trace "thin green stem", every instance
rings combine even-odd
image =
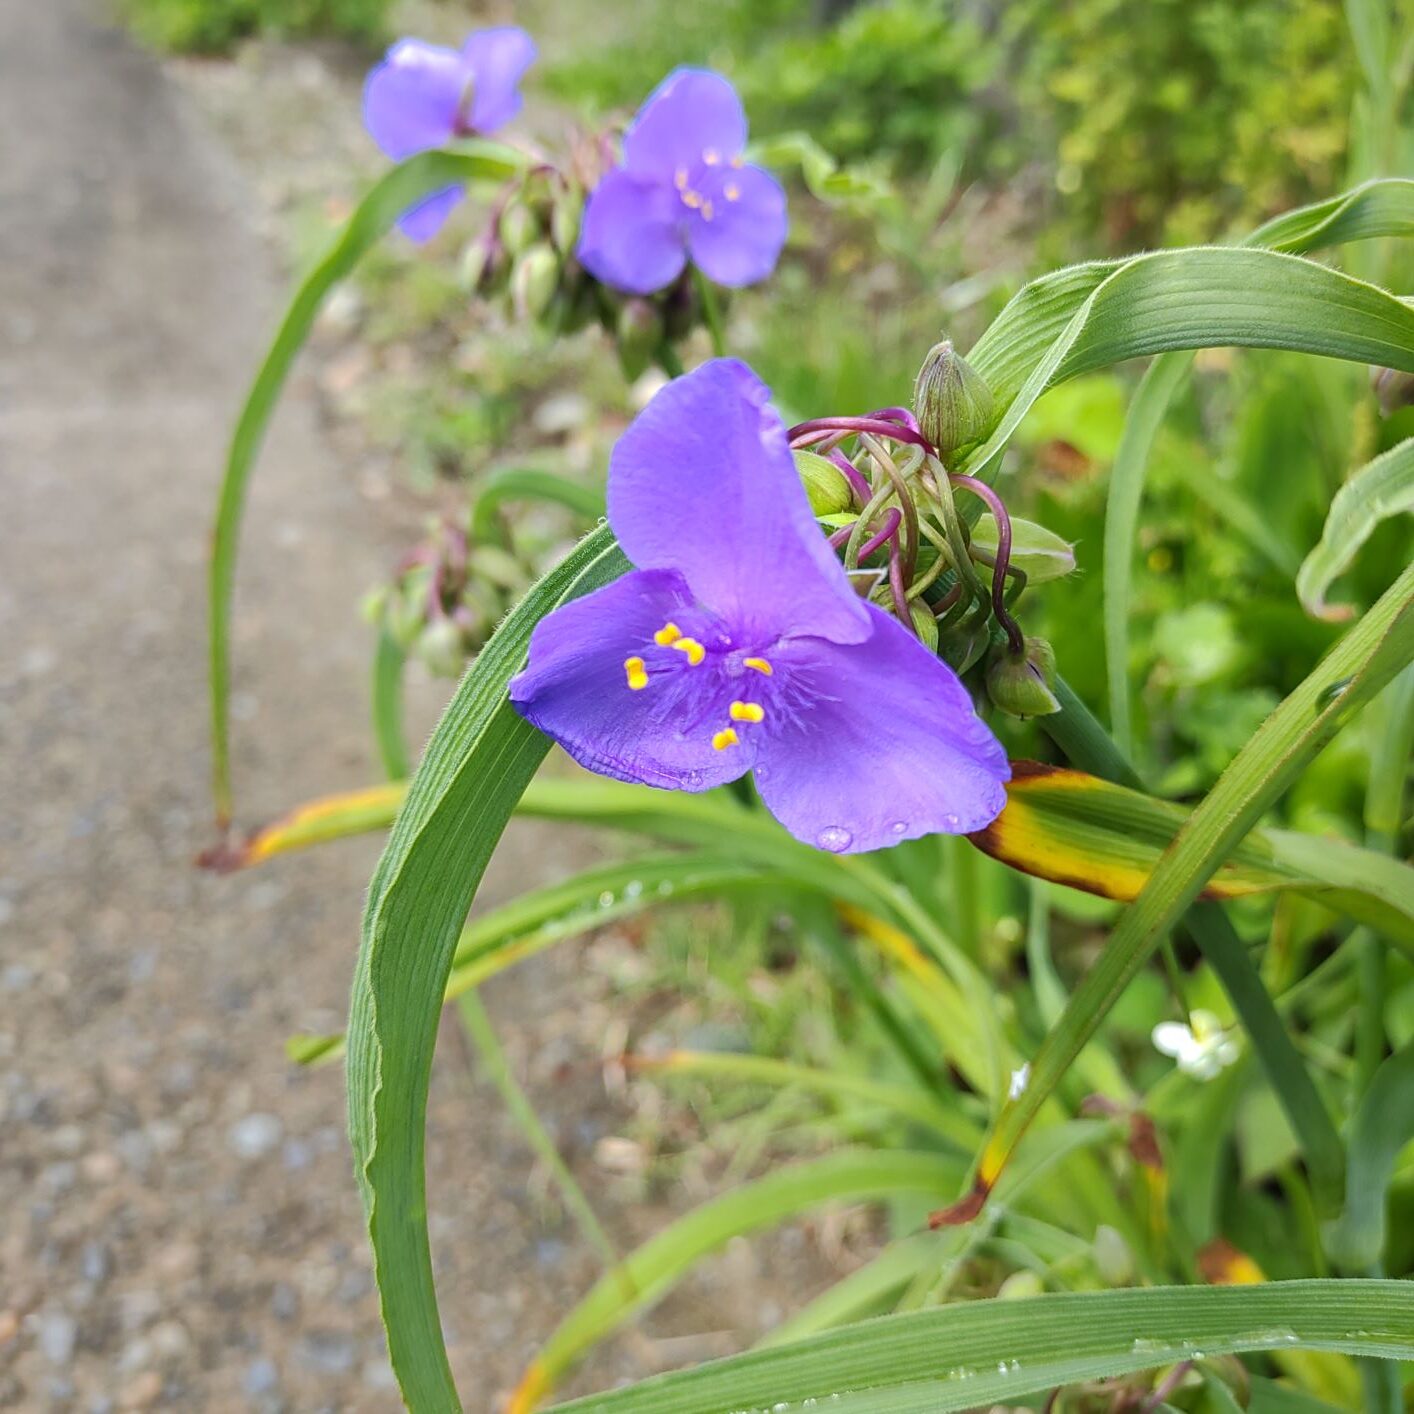
[[[373,727],[381,761],[387,780],[401,780],[407,777],[410,769],[402,722],[402,675],[406,656],[385,626],[380,630],[373,661],[371,689]]]
[[[724,324],[717,289],[694,264],[692,268],[692,278],[702,304],[704,318],[715,357],[725,357],[727,352]]]
[[[658,346],[654,356],[656,362],[662,371],[670,378],[682,377],[685,370],[675,348],[666,339]]]
[[[563,1200],[587,1241],[598,1251],[606,1267],[612,1270],[619,1265],[619,1254],[597,1218],[588,1200],[513,1074],[478,991],[473,987],[457,998],[458,1013],[466,1035],[475,1049],[486,1077],[491,1080],[534,1153],[545,1165],[559,1188]]]

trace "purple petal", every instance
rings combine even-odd
[[[667,384],[623,434],[612,452],[608,488],[608,517],[626,554],[639,568],[679,570],[698,600],[728,623],[735,644],[749,652],[761,652],[781,637],[815,635],[843,643],[859,642],[870,634],[870,618],[815,522],[778,417],[767,405],[770,391],[742,362],[718,358]]]
[[[755,740],[748,732],[738,744],[716,750],[712,736],[730,724],[729,709],[736,685],[722,676],[717,652],[693,664],[684,652],[656,644],[654,636],[670,622],[703,645],[721,640],[721,625],[695,605],[683,577],[669,571],[637,571],[555,610],[538,623],[531,638],[528,665],[510,684],[510,699],[519,711],[589,770],[618,779],[657,787],[702,791],[738,778],[754,764]],[[642,659],[648,682],[637,690],[629,686],[626,660]]]
[[[469,126],[476,133],[490,134],[511,121],[520,111],[523,102],[518,87],[521,76],[538,55],[535,43],[523,29],[512,25],[479,30],[469,35],[462,48],[462,56],[473,77],[472,105]]]
[[[678,223],[680,206],[675,189],[656,182],[639,180],[620,167],[609,172],[590,195],[584,214],[577,258],[596,278],[616,289],[646,295],[667,286],[680,274],[686,263],[685,242]]]
[[[739,154],[746,144],[747,121],[738,94],[727,79],[709,70],[682,68],[671,72],[642,106],[624,138],[624,166],[636,174],[671,180],[679,169],[695,170],[705,162],[725,162]]]
[[[363,112],[365,125],[381,149],[397,161],[448,141],[456,132],[458,111],[470,73],[462,56],[453,50],[412,39],[402,39],[390,48],[384,61],[370,72],[364,87]]]
[[[431,239],[443,225],[452,210],[463,197],[464,189],[458,185],[438,190],[407,210],[398,219],[398,228],[409,238],[420,243]]]
[[[866,852],[932,833],[967,833],[989,824],[1003,808],[1010,769],[1003,749],[974,711],[968,695],[952,671],[890,616],[870,605],[874,634],[863,643],[840,646],[817,640],[800,640],[776,654],[776,673],[788,677],[801,708],[761,738],[755,778],[765,805],[795,837],[832,852]]]
[[[756,166],[730,167],[714,169],[702,186],[704,202],[690,226],[689,249],[692,260],[715,284],[731,287],[747,286],[766,277],[774,268],[787,235],[787,216],[785,192],[773,176]]]

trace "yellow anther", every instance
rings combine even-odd
[[[682,638],[681,630],[673,622],[668,622],[654,634],[654,641],[661,646],[669,646]]]
[[[722,159],[720,154],[717,150],[708,148],[703,153],[703,161],[708,166],[714,166],[719,165]]]
[[[638,656],[631,656],[625,660],[624,665],[627,678],[627,684],[630,689],[635,691],[645,689],[649,683],[649,678],[646,672],[643,658]]]
[[[729,182],[724,185],[723,192],[726,200],[730,202],[736,202],[740,197],[740,189],[738,185],[734,183]]]
[[[680,637],[672,642],[671,647],[686,654],[690,666],[696,666],[702,663],[706,655],[706,651],[702,644],[694,639],[687,637]]]
[[[702,216],[705,221],[711,221],[713,218],[713,205],[711,199],[707,199],[702,202],[701,211]]]
[[[729,709],[729,715],[732,720],[739,722],[760,723],[764,718],[764,708],[760,703],[738,701],[731,702]]]
[[[689,175],[686,167],[680,167],[676,169],[674,178],[675,184],[680,191],[686,189]]]
[[[683,190],[681,198],[684,205],[691,209],[696,209],[702,206],[702,199],[700,195],[694,191],[690,190]]]
[[[773,666],[763,657],[750,657],[743,660],[743,666],[769,676],[773,674]]]
[[[735,169],[741,169],[744,165],[744,158],[739,155],[730,159],[729,165]]]
[[[727,727],[714,734],[711,740],[714,749],[720,751],[737,744],[739,740],[737,733],[733,728]]]

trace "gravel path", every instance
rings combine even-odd
[[[378,844],[363,840],[281,862],[264,873],[216,879],[190,867],[209,834],[203,603],[206,534],[227,427],[280,301],[244,175],[160,70],[79,0],[0,1],[0,802],[0,1406],[31,1410],[386,1410],[394,1407],[342,1129],[342,1078],[336,1066],[305,1073],[283,1059],[287,1035],[341,1026],[362,895]],[[259,470],[246,529],[236,625],[237,807],[248,824],[312,794],[365,782],[373,770],[365,718],[366,641],[354,605],[395,554],[386,506],[372,506],[321,437],[308,384],[297,379]],[[469,1409],[490,1409],[596,1267],[531,1172],[530,1155],[486,1088],[471,1083],[463,1047],[444,1043],[432,1101],[433,1228],[452,1355]],[[621,1119],[593,1064],[609,1015],[567,955],[508,976],[492,996],[513,1060],[622,1241],[647,1235],[667,1214],[638,1195],[614,1211],[590,1155]],[[596,1358],[589,1384],[726,1349],[781,1309],[751,1252],[736,1250],[654,1317],[658,1342],[641,1335]],[[486,885],[492,899],[572,864],[583,843],[513,828]],[[799,1232],[781,1243],[778,1280],[798,1280]],[[417,713],[428,721],[436,692],[426,689]]]

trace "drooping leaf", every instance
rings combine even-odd
[[[1133,901],[1192,813],[1186,808],[1082,772],[1031,762],[1014,762],[1005,809],[991,825],[969,837],[980,849],[1021,872],[1113,899]],[[1198,897],[1208,900],[1229,899],[1286,889],[1296,889],[1334,909],[1376,926],[1414,951],[1414,869],[1388,857],[1341,841],[1256,829],[1224,858]]]
[[[471,539],[480,542],[489,538],[494,528],[496,513],[508,501],[541,501],[557,504],[590,521],[603,516],[605,507],[603,488],[538,468],[510,467],[491,472],[479,485],[471,513]]]
[[[507,179],[522,169],[527,159],[511,148],[480,140],[469,140],[452,149],[422,152],[393,167],[369,190],[323,256],[299,285],[252,385],[232,435],[214,524],[209,569],[209,661],[213,750],[213,789],[218,821],[223,824],[230,819],[232,805],[229,728],[230,661],[229,626],[240,525],[249,478],[284,382],[325,298],[338,282],[347,277],[370,248],[390,230],[399,215],[422,197],[439,188],[470,181]]]
[[[1363,544],[1381,521],[1397,515],[1414,513],[1414,438],[1408,438],[1366,464],[1341,487],[1331,504],[1320,540],[1301,565],[1296,581],[1297,594],[1308,613],[1328,621],[1346,621],[1356,612],[1353,605],[1328,603],[1326,597],[1332,582],[1348,569]]]
[[[1021,1400],[1062,1386],[1115,1377],[1202,1356],[1284,1349],[1311,1349],[1407,1360],[1414,1352],[1414,1283],[1325,1279],[1230,1287],[1164,1287],[1044,1295],[1024,1300],[995,1299],[960,1303],[859,1323],[785,1346],[759,1350],[556,1406],[556,1414],[702,1414],[706,1410],[764,1414],[779,1402],[794,1410],[805,1400],[852,1414],[941,1414]]]
[[[493,635],[460,685],[430,741],[371,884],[351,1004],[348,1045],[349,1128],[370,1234],[390,1358],[407,1403],[421,1412],[460,1410],[440,1328],[427,1233],[423,1150],[426,1102],[437,1025],[456,942],[488,857],[550,744],[508,704],[507,683],[522,664],[533,625],[556,604],[613,580],[626,566],[606,529],[589,536],[523,600]]]

